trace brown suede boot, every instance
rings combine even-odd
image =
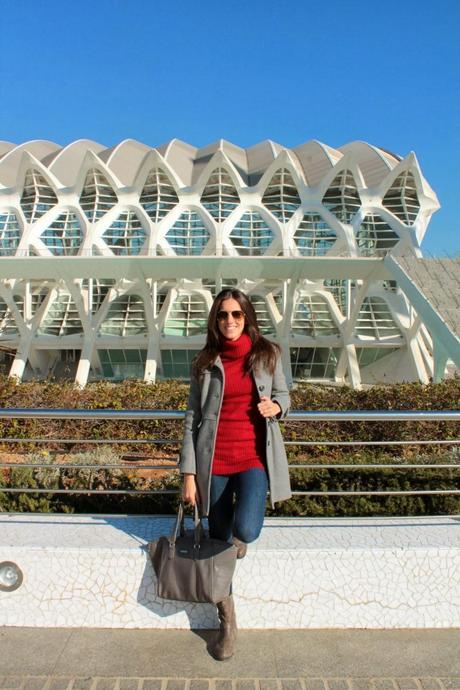
[[[247,544],[244,542],[235,537],[233,537],[233,543],[237,548],[237,559],[241,559],[244,558],[247,552]]]
[[[220,622],[220,628],[213,646],[211,652],[214,658],[221,661],[229,659],[233,656],[235,647],[236,635],[236,620],[233,596],[230,595],[216,605]]]

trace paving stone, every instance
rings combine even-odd
[[[119,686],[120,690],[138,690],[139,688],[139,678],[122,678],[120,679],[119,680]],[[96,690],[99,690],[99,686],[98,689]]]
[[[207,680],[202,679],[198,680],[193,680],[190,682],[190,686],[189,690],[209,690],[209,681]]]
[[[349,678],[350,686],[350,690],[374,690],[371,680],[368,678]]]
[[[329,688],[329,690],[350,690],[350,687],[347,679],[343,678],[344,679],[327,679],[327,684]]]
[[[423,689],[424,690],[438,690],[440,689],[440,685],[439,681],[435,678],[420,678],[418,679]]]
[[[307,678],[309,679],[304,679],[304,683],[306,688],[306,690],[325,690],[325,686],[323,680],[319,678]]]
[[[282,690],[303,690],[301,683],[299,679],[283,679],[282,678],[281,683]]]
[[[25,680],[24,676],[7,676],[2,679],[3,684],[0,686],[2,689],[15,690],[20,689],[23,684]]]
[[[456,677],[446,678],[443,677],[439,679],[441,680],[443,686],[448,690],[460,690],[460,677]]]
[[[215,683],[215,690],[232,690],[232,681],[230,680],[216,680]]]
[[[259,683],[260,689],[261,690],[278,690],[278,683],[276,679],[260,679]]]
[[[377,678],[373,680],[375,690],[395,690],[396,686],[394,680],[390,678]],[[409,688],[415,687],[413,686],[403,686]]]
[[[142,687],[141,685],[142,690],[161,690],[162,684],[162,680],[157,678],[147,678],[143,680]]]
[[[256,690],[255,684],[255,680],[240,680],[236,682],[236,690]]]
[[[69,686],[70,683],[73,679],[70,677],[53,677],[50,682],[49,690],[66,690]]]
[[[167,681],[167,690],[185,690],[185,680],[182,680],[172,679]]]
[[[26,678],[24,683],[23,690],[42,690],[49,680],[49,676],[31,676]]]
[[[117,679],[115,678],[98,678],[97,683],[96,690],[114,690]]]
[[[417,683],[417,679],[408,677],[406,678],[397,678],[396,681],[397,685],[400,689],[401,690],[419,690],[419,687]]]
[[[85,677],[83,678],[75,678],[72,686],[72,690],[91,690],[92,687],[94,682],[94,678],[92,677]]]

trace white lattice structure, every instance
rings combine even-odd
[[[354,386],[379,380],[427,380],[433,373],[431,338],[384,266],[384,255],[420,254],[420,244],[432,213],[439,207],[436,195],[423,177],[413,152],[404,159],[360,141],[335,149],[313,140],[290,150],[268,140],[245,150],[223,140],[200,150],[177,139],[155,149],[129,139],[110,149],[92,141],[80,140],[64,148],[45,140],[16,145],[0,142],[0,342],[4,370],[22,379],[37,376],[73,377],[81,385],[92,379],[186,377],[193,354],[202,346],[205,322],[214,295],[222,286],[236,285],[251,295],[264,332],[283,346],[287,378],[348,382]]]

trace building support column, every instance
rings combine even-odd
[[[22,381],[22,380],[29,356],[31,348],[32,336],[33,335],[29,334],[21,337],[17,351],[10,369],[9,376],[10,377],[18,379],[18,381]]]
[[[433,381],[438,384],[444,377],[445,370],[449,357],[447,352],[443,346],[438,340],[433,337],[433,356],[434,362]]]
[[[429,378],[424,363],[417,337],[413,336],[407,338],[407,347],[414,365],[418,378],[420,382],[425,384],[429,382]]]
[[[348,342],[344,347],[347,364],[348,373],[349,381],[354,389],[361,390],[361,380],[360,371],[355,345]]]
[[[79,387],[83,388],[87,383],[91,367],[91,363],[94,352],[95,344],[95,336],[90,336],[85,339],[79,361],[75,378],[75,382]]]
[[[158,333],[155,333],[155,337],[149,337],[148,344],[144,374],[144,382],[148,382],[155,383],[156,379],[157,365],[160,355],[159,345],[158,340]]]

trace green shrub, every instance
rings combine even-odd
[[[151,457],[173,460],[177,457],[183,422],[156,420],[148,421],[0,420],[0,436],[5,439],[21,438],[25,443],[15,444],[0,442],[0,451],[27,453],[27,461],[46,463],[46,469],[18,467],[0,472],[0,486],[19,486],[48,489],[106,489],[134,491],[177,490],[180,481],[176,471],[146,481],[132,469],[98,470],[90,467],[98,464],[115,465],[134,452]],[[389,446],[287,446],[290,463],[311,465],[354,464],[355,469],[298,468],[291,471],[293,489],[300,491],[403,490],[458,489],[458,469],[411,469],[359,468],[365,464],[419,464],[459,463],[459,447],[408,444]],[[82,390],[70,383],[49,381],[17,384],[7,377],[0,377],[0,405],[4,407],[88,409],[159,409],[186,410],[189,385],[181,381],[165,381],[154,384],[132,381],[115,384],[104,382],[90,384]],[[291,391],[292,410],[436,410],[457,409],[460,398],[460,378],[426,386],[416,383],[376,386],[359,392],[347,387],[300,385]],[[321,516],[454,514],[460,512],[460,496],[445,495],[388,496],[295,496],[268,514]],[[459,423],[449,422],[387,422],[285,422],[284,437],[288,442],[308,441],[451,440],[458,438]],[[0,511],[151,513],[169,513],[174,511],[178,500],[175,494],[149,495],[55,494],[51,493],[11,494],[0,492]],[[66,452],[66,464],[88,465],[88,468],[56,469],[54,456]],[[92,446],[84,439],[134,441],[133,442]],[[166,439],[166,445],[136,443],[137,439]],[[27,439],[46,438],[46,446]],[[59,438],[76,439],[73,444],[63,444]]]

